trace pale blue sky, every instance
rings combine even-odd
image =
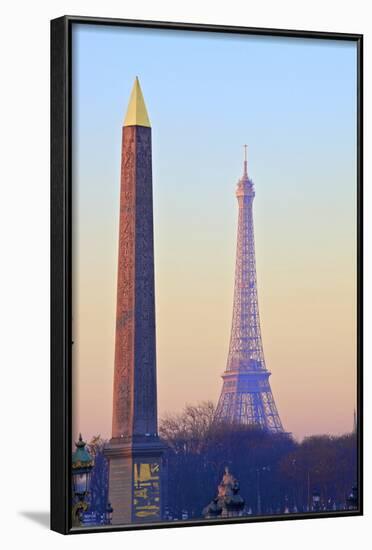
[[[121,138],[121,127],[135,75],[139,77],[152,124],[158,345],[159,413],[205,398],[217,400],[221,385],[220,373],[224,370],[228,346],[232,303],[237,208],[234,194],[236,182],[242,171],[242,144],[248,143],[249,171],[256,185],[255,220],[259,295],[265,353],[276,401],[287,429],[299,435],[323,431],[344,431],[352,422],[355,393],[355,244],[356,152],[356,45],[351,42],[260,37],[82,25],[73,25],[73,153],[75,205],[75,360],[76,412],[84,426],[82,410],[90,411],[98,430],[106,435],[110,429]],[[308,386],[312,384],[317,403],[323,399],[318,416],[311,414],[314,396],[309,395]],[[103,407],[99,412],[86,395],[92,394],[99,390]],[[303,414],[292,414],[299,395],[304,408]],[[327,409],[327,396],[332,386],[334,404]],[[305,309],[319,300],[319,312]],[[292,303],[299,309],[289,312]]]

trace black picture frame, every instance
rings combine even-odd
[[[71,16],[64,16],[51,21],[51,529],[63,534],[173,527],[275,521],[363,515],[363,35],[359,34],[259,28],[234,26],[197,24]],[[72,198],[71,150],[72,96],[71,58],[72,54],[71,29],[74,24],[138,27],[146,29],[163,29],[195,32],[222,33],[263,36],[288,37],[351,41],[357,44],[357,383],[358,501],[358,510],[310,513],[293,513],[281,516],[249,517],[202,521],[181,521],[171,524],[94,527],[81,529],[71,528],[71,445],[72,431],[71,398],[72,391],[71,382],[72,335],[71,324],[72,260],[71,256],[72,238],[71,216]]]

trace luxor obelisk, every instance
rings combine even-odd
[[[122,149],[117,293],[116,330],[112,427],[112,437],[105,453],[109,461],[109,499],[113,507],[113,524],[126,524],[134,522],[157,521],[162,518],[162,460],[164,449],[157,434],[157,404],[154,269],[152,169],[151,136],[151,127],[139,82],[136,77],[122,130]]]

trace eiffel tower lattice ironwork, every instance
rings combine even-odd
[[[223,375],[223,385],[216,412],[216,420],[247,425],[256,425],[271,432],[280,432],[284,431],[274,400],[269,381],[270,372],[266,368],[262,343],[258,302],[254,234],[253,216],[252,207],[255,194],[253,181],[248,177],[247,162],[247,145],[245,149],[244,168],[243,175],[237,185],[236,194],[239,206],[234,297],[232,325],[229,350],[226,369]]]

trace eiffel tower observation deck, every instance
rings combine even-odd
[[[253,181],[248,177],[247,158],[247,146],[245,145],[244,165],[243,174],[237,185],[236,194],[239,208],[233,314],[229,350],[226,369],[223,375],[223,385],[216,412],[216,420],[225,422],[249,425],[255,425],[272,432],[276,433],[284,431],[274,400],[269,381],[270,373],[266,367],[262,342],[258,302],[255,251],[253,216],[253,201],[255,194]]]

